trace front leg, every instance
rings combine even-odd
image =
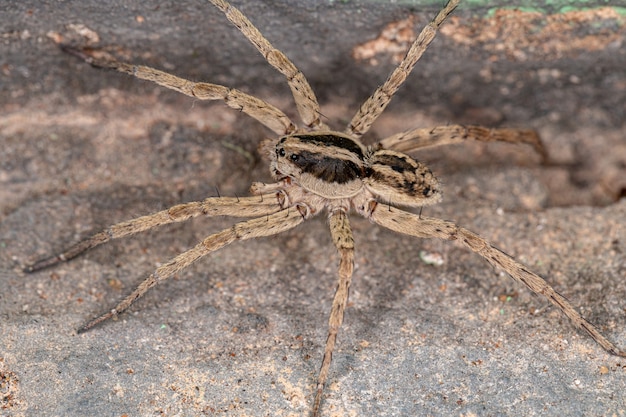
[[[210,216],[255,217],[272,214],[284,208],[280,192],[275,194],[268,194],[250,197],[237,198],[221,197],[211,197],[199,202],[191,202],[177,205],[162,211],[133,219],[113,225],[98,233],[69,247],[60,253],[37,261],[24,267],[24,272],[33,272],[53,266],[59,263],[68,261],[87,251],[111,240],[133,235],[160,226],[177,222],[182,222],[201,215]]]
[[[260,99],[245,93],[239,90],[221,85],[204,82],[194,82],[151,67],[120,62],[110,54],[103,50],[87,48],[75,48],[63,44],[62,50],[81,59],[95,67],[115,70],[162,86],[200,100],[212,101],[217,100],[222,101],[231,108],[247,114],[261,123],[279,135],[289,134],[297,130],[295,125],[291,121],[283,112],[274,106]]]

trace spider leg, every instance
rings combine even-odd
[[[245,221],[238,223],[227,229],[209,236],[193,248],[180,254],[158,268],[131,293],[121,301],[111,310],[92,320],[78,329],[78,333],[84,332],[100,323],[120,314],[131,306],[133,302],[142,296],[151,288],[170,277],[202,257],[234,242],[255,238],[275,235],[291,229],[300,224],[311,215],[307,205],[296,205],[296,206],[284,209],[273,214]]]
[[[181,222],[200,215],[210,216],[255,217],[275,213],[281,209],[281,201],[276,199],[277,194],[266,194],[266,195],[238,198],[211,197],[199,202],[191,202],[174,206],[162,211],[116,224],[68,248],[61,253],[38,261],[24,268],[24,272],[32,272],[53,266],[61,262],[68,261],[84,252],[111,240],[139,233],[158,226],[177,222]]]
[[[212,4],[222,11],[230,22],[239,29],[242,34],[252,43],[263,56],[267,62],[285,76],[293,95],[299,115],[306,126],[318,130],[326,130],[328,129],[320,119],[321,111],[315,95],[311,87],[301,71],[280,51],[274,47],[260,32],[239,10],[223,0],[210,0]]]
[[[112,69],[145,80],[150,81],[167,88],[201,100],[222,100],[231,108],[244,112],[266,126],[278,135],[293,133],[297,129],[291,121],[283,112],[274,106],[262,100],[238,90],[216,84],[201,82],[195,82],[146,66],[129,64],[118,61],[111,55],[101,50],[86,49],[79,49],[68,46],[62,46],[63,50],[82,59],[94,67]]]
[[[523,284],[536,294],[542,295],[551,303],[558,308],[572,321],[574,325],[585,330],[598,344],[608,352],[614,355],[626,357],[626,352],[621,350],[600,333],[598,329],[584,318],[571,304],[540,276],[534,273],[505,253],[478,235],[451,222],[439,219],[420,216],[391,207],[386,206],[384,210],[376,210],[377,203],[371,202],[368,207],[361,207],[362,214],[378,224],[396,232],[422,238],[437,238],[457,241],[481,256],[492,265],[500,268],[507,272],[513,279]]]
[[[359,137],[366,133],[374,122],[385,109],[398,89],[404,82],[416,64],[428,47],[434,38],[439,27],[457,6],[460,0],[449,0],[447,4],[428,25],[424,27],[409,49],[402,61],[381,86],[377,88],[373,94],[363,103],[349,124],[346,130],[348,134]]]
[[[312,414],[315,417],[318,415],[323,391],[327,378],[332,359],[332,355],[336,341],[337,335],[343,320],[345,308],[347,303],[354,264],[354,243],[352,233],[346,212],[342,210],[338,210],[333,212],[329,219],[330,223],[330,228],[333,241],[341,257],[339,267],[339,278],[333,301],[328,324],[328,333],[322,363],[318,377],[317,386]]]
[[[536,131],[528,129],[490,128],[472,125],[467,126],[459,125],[449,125],[430,128],[418,128],[399,133],[388,137],[380,141],[379,145],[383,148],[408,153],[420,149],[462,142],[466,140],[474,140],[484,142],[490,142],[495,141],[518,144],[526,144],[532,146],[541,157],[543,162],[547,161],[548,157],[546,149]]]

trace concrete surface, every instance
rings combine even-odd
[[[232,224],[228,219],[199,219],[108,244],[67,264],[28,276],[20,271],[25,262],[52,253],[109,224],[210,195],[245,195],[250,181],[270,179],[266,166],[256,153],[256,144],[270,133],[255,122],[220,105],[198,102],[121,75],[96,70],[59,51],[54,41],[95,42],[128,58],[185,76],[235,86],[269,100],[294,116],[285,83],[211,6],[200,1],[127,3],[10,1],[0,4],[0,183],[0,416],[181,415],[287,416],[308,414],[323,348],[337,262],[323,217],[281,236],[233,245],[208,257],[152,291],[118,320],[77,336],[74,329],[119,300],[160,263],[191,246],[207,234]],[[626,348],[626,130],[624,108],[626,93],[625,23],[615,8],[548,14],[466,7],[451,19],[389,110],[375,126],[369,140],[412,127],[461,122],[537,128],[553,160],[542,166],[531,150],[522,147],[470,144],[419,153],[445,184],[444,203],[424,210],[428,215],[452,219],[486,237],[548,279],[615,343]],[[475,255],[447,242],[416,240],[386,232],[353,215],[358,260],[349,304],[323,405],[324,416],[619,415],[626,413],[626,360],[609,355],[542,300],[493,269]],[[241,5],[262,31],[305,72],[323,103],[323,112],[339,129],[392,67],[405,30],[390,39],[381,34],[385,28],[419,28],[436,10],[436,6],[376,5],[337,2],[296,4],[274,1]],[[428,265],[419,257],[420,250],[443,259],[443,266]],[[377,46],[388,52],[355,59],[356,51],[374,52]]]

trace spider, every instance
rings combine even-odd
[[[170,223],[181,222],[200,215],[251,218],[207,237],[194,247],[180,254],[159,267],[132,292],[112,309],[78,328],[79,334],[122,313],[149,290],[199,259],[236,241],[280,234],[323,212],[327,212],[332,240],[339,254],[338,281],[329,317],[327,337],[313,401],[312,415],[319,415],[337,336],[344,317],[354,265],[354,243],[347,213],[353,210],[376,224],[396,232],[420,238],[437,238],[459,242],[536,293],[542,295],[565,314],[576,326],[582,328],[603,348],[611,354],[626,357],[626,353],[618,348],[606,338],[542,278],[478,235],[452,222],[404,211],[397,206],[419,208],[441,201],[441,186],[430,169],[406,154],[420,149],[471,140],[530,144],[545,160],[547,155],[540,139],[533,130],[491,129],[478,126],[451,125],[409,130],[386,138],[371,146],[364,145],[360,140],[383,111],[435,37],[436,31],[461,0],[451,0],[421,32],[400,63],[381,86],[363,103],[343,132],[332,130],[323,121],[316,97],[305,77],[283,53],[273,47],[241,12],[223,0],[210,0],[259,51],[271,65],[286,77],[304,128],[299,128],[279,109],[255,97],[221,85],[190,81],[153,68],[123,63],[101,50],[64,46],[66,51],[81,58],[95,67],[113,69],[160,85],[201,100],[220,100],[254,118],[278,135],[278,139],[262,141],[259,149],[268,159],[274,183],[252,183],[250,197],[211,197],[201,201],[181,204],[162,211],[113,225],[57,255],[43,259],[25,267],[26,272],[37,271],[71,259],[86,251],[109,241]]]

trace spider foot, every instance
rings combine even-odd
[[[51,267],[61,262],[67,261],[64,257],[60,256],[52,256],[35,262],[26,266],[22,268],[22,271],[26,273],[31,273]]]
[[[77,334],[84,333],[89,330],[101,323],[110,319],[118,316],[118,312],[116,309],[112,309],[112,310],[90,321],[77,329]]]
[[[62,45],[60,47],[62,51],[79,58],[84,61],[97,68],[119,69],[120,63],[109,53],[103,50],[89,47],[76,47],[69,45]]]

